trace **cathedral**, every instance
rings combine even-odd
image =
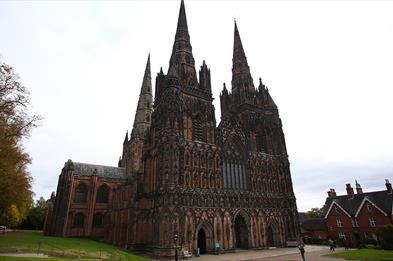
[[[154,97],[150,68],[150,55],[147,60],[132,130],[125,135],[122,154],[117,167],[113,167],[75,162],[71,160],[66,161],[59,177],[56,194],[52,192],[44,229],[45,235],[72,237],[90,237],[130,249],[148,251],[157,257],[174,257],[176,248],[179,255],[212,253],[218,250],[222,253],[245,249],[263,249],[269,247],[285,247],[298,238],[300,232],[297,211],[284,135],[278,109],[267,88],[260,79],[257,89],[254,84],[236,22],[234,26],[234,39],[231,89],[224,85],[220,96],[221,120],[217,127],[213,102],[210,70],[204,60],[197,74],[187,23],[185,5],[181,0],[176,32],[168,70],[166,74],[162,70],[156,75]]]

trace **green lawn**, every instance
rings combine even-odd
[[[42,261],[46,260],[51,261],[67,261],[74,260],[76,259],[57,258],[40,258],[16,257],[12,257],[0,256],[0,261]],[[98,259],[77,259],[79,261],[89,261],[96,260]]]
[[[384,250],[368,249],[361,249],[357,250],[353,250],[345,252],[331,254],[325,255],[327,256],[343,258],[348,260],[352,260],[373,261],[393,261],[393,251]]]
[[[19,257],[15,258],[4,257],[0,257],[0,260],[68,260],[66,258],[78,258],[93,259],[139,261],[147,260],[141,257],[136,256],[126,251],[115,246],[87,239],[74,238],[52,237],[43,236],[41,231],[19,231],[0,234],[0,252],[37,252],[39,247],[41,253],[45,253],[58,258],[49,259],[31,258],[23,258]]]

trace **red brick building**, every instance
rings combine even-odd
[[[376,230],[380,227],[389,224],[393,224],[392,208],[393,206],[392,185],[386,178],[385,183],[387,190],[370,192],[363,192],[361,186],[356,181],[356,194],[350,184],[346,184],[347,195],[337,196],[335,190],[331,189],[328,193],[328,196],[325,203],[325,209],[324,216],[327,228],[328,236],[334,238],[349,238],[353,243],[360,239],[372,238],[377,239]]]

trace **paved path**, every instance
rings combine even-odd
[[[0,253],[0,256],[4,256],[19,257],[31,257],[44,258],[48,258],[50,257],[46,255],[41,253],[17,253],[14,252],[10,253]]]
[[[274,248],[276,249],[258,250],[238,250],[234,253],[230,253],[219,255],[202,255],[199,257],[193,257],[187,260],[198,261],[302,261],[298,248]],[[314,246],[308,245],[305,247],[306,251],[305,258],[306,256],[306,261],[340,261],[345,259],[339,259],[326,257],[321,256],[330,252],[327,246]],[[337,249],[337,252],[345,251],[342,249]]]

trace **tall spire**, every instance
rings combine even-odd
[[[193,86],[194,88],[197,84],[197,80],[195,66],[195,61],[193,57],[192,51],[192,47],[190,42],[190,38],[188,30],[186,15],[184,1],[182,0],[181,1],[175,39],[169,65],[168,74],[169,75],[178,77],[183,88]]]
[[[233,57],[232,62],[233,60],[232,73],[232,92],[240,91],[240,88],[245,87],[244,91],[249,91],[253,92],[255,90],[252,77],[250,71],[245,53],[243,47],[238,29],[237,25],[235,20],[234,25],[234,42]]]
[[[143,138],[146,130],[150,127],[151,123],[151,115],[153,110],[152,105],[153,101],[152,90],[151,76],[150,63],[150,53],[148,57],[142,84],[139,97],[138,103],[133,126],[131,137],[132,138],[138,137]]]
[[[188,29],[186,16],[185,9],[184,1],[182,0],[181,0],[181,4],[179,12],[176,35],[178,37],[183,36],[189,39]]]

